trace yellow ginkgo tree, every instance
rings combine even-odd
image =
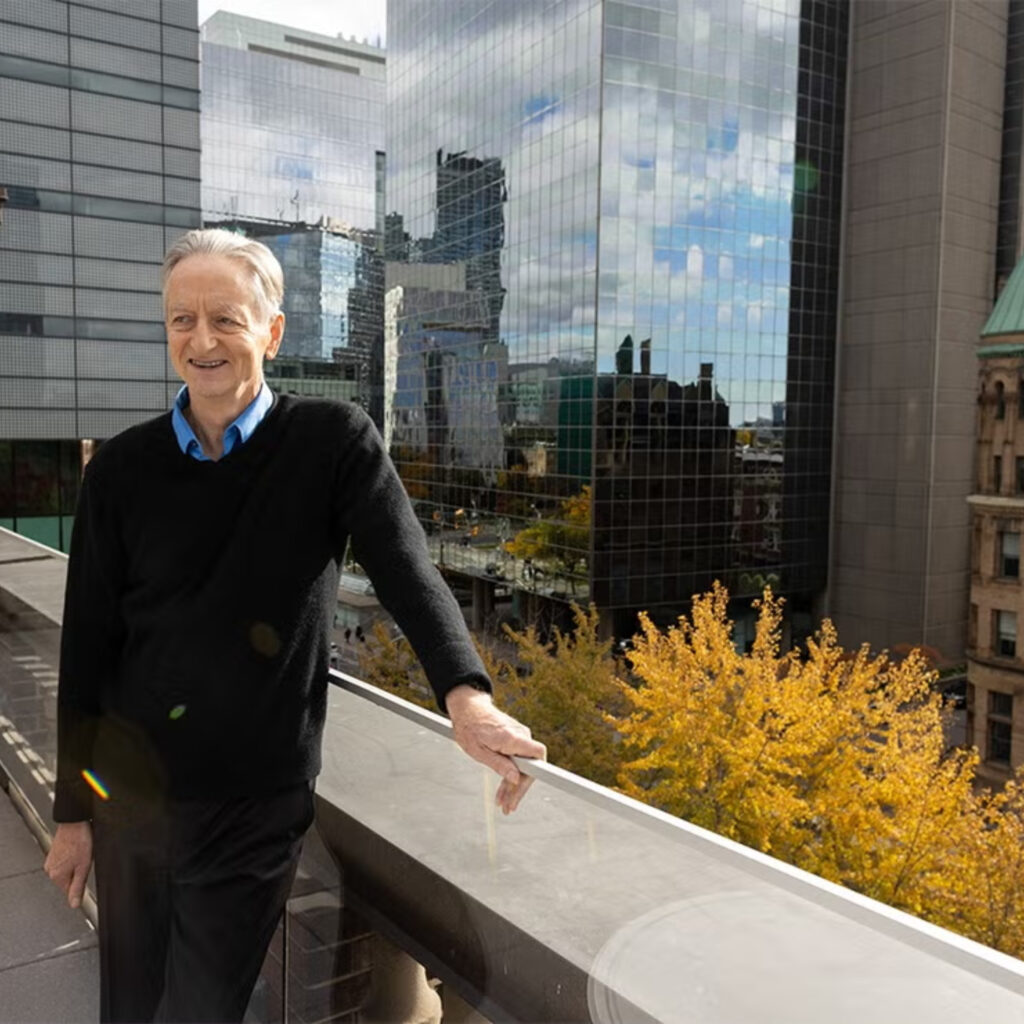
[[[761,602],[755,643],[750,654],[739,654],[733,645],[727,592],[718,586],[694,600],[691,616],[662,633],[645,617],[630,660],[641,685],[622,689],[630,711],[617,722],[627,750],[619,781],[624,791],[696,823],[885,902],[1012,953],[1024,955],[1024,794],[1015,782],[999,795],[973,791],[977,752],[947,747],[943,704],[926,661],[916,651],[897,662],[863,649],[851,654],[840,648],[833,626],[826,621],[805,651],[780,652],[782,602],[766,590]]]

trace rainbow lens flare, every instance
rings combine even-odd
[[[89,770],[82,770],[81,775],[93,790],[102,800],[109,800],[109,793],[100,780]]]

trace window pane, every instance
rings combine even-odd
[[[15,529],[20,534],[56,550],[61,550],[60,518],[55,516],[19,516],[16,521]]]
[[[999,574],[1004,577],[1017,578],[1019,574],[1019,558],[1020,536],[1017,532],[1005,531],[1000,534],[1000,561]]]
[[[1008,723],[997,721],[989,721],[988,750],[988,760],[1009,765],[1010,761],[1011,743],[1011,727]]]
[[[991,691],[989,694],[990,714],[1008,717],[1012,717],[1013,707],[1013,694]]]
[[[0,516],[9,519],[15,514],[15,508],[13,442],[9,441],[0,441]]]
[[[1002,610],[997,613],[998,619],[998,632],[1001,637],[1007,637],[1014,640],[1016,636],[1016,613]]]
[[[1006,657],[1015,657],[1016,629],[1016,614],[1008,611],[997,611],[996,616],[996,627],[997,639],[996,648],[998,655]]]
[[[19,520],[23,517],[47,517],[55,515],[59,510],[59,474],[58,465],[59,451],[57,443],[46,441],[18,441],[14,447],[14,469],[16,514]],[[35,534],[28,534],[39,539]]]

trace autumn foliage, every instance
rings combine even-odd
[[[767,590],[760,602],[756,640],[749,655],[735,651],[723,587],[694,600],[691,616],[663,633],[644,618],[630,661],[638,686],[623,686],[631,710],[616,723],[625,743],[619,783],[626,793],[838,883],[1010,953],[1024,956],[1024,794],[1015,782],[1001,794],[974,791],[977,752],[947,748],[944,725],[945,710],[926,661],[915,651],[897,663],[867,651],[845,652],[827,620],[805,650],[780,653],[782,603]]]
[[[580,565],[586,560],[590,543],[591,488],[585,485],[579,494],[561,501],[557,517],[534,521],[504,545],[506,551],[515,557],[542,562],[569,579],[571,584]]]
[[[425,673],[405,636],[394,638],[384,623],[377,620],[369,631],[365,644],[359,653],[359,668],[362,679],[368,683],[418,705],[432,710],[436,709],[431,689]]]
[[[627,663],[615,662],[609,643],[599,640],[597,612],[576,609],[575,630],[544,642],[532,631],[511,634],[519,668],[491,659],[498,699],[548,745],[551,761],[723,835],[1013,955],[1024,956],[1024,779],[1013,780],[1000,792],[976,791],[977,752],[948,748],[944,727],[945,710],[926,661],[915,651],[901,659],[843,650],[829,621],[802,650],[781,651],[782,601],[764,591],[753,650],[744,655],[734,648],[726,591],[719,585],[694,600],[690,615],[663,632],[644,616]]]
[[[805,652],[780,653],[781,602],[767,592],[762,600],[755,642],[749,655],[740,655],[732,644],[725,591],[719,587],[695,601],[691,618],[662,634],[645,619],[631,661],[642,686],[627,691],[632,710],[619,724],[628,752],[620,773],[624,791],[705,827],[893,905],[921,914],[943,888],[950,852],[947,842],[970,801],[974,754],[945,750],[941,697],[932,689],[930,672],[916,653],[896,665],[863,649],[850,658],[838,644],[834,630],[827,622]]]
[[[542,641],[533,627],[521,633],[506,631],[517,647],[517,661],[527,670],[523,677],[506,670],[496,695],[507,711],[530,726],[532,733],[547,746],[550,761],[604,785],[616,785],[621,759],[621,742],[614,724],[616,715],[626,712],[625,700],[611,653],[611,642],[599,639],[599,615],[593,607],[587,610],[574,607],[575,630],[566,634],[556,628],[550,641]]]

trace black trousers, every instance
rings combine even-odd
[[[303,838],[314,817],[312,783],[300,783],[268,798],[221,801],[178,801],[156,806],[151,801],[96,803],[93,827],[98,908],[101,982],[101,1022],[241,1022],[293,882]]]

